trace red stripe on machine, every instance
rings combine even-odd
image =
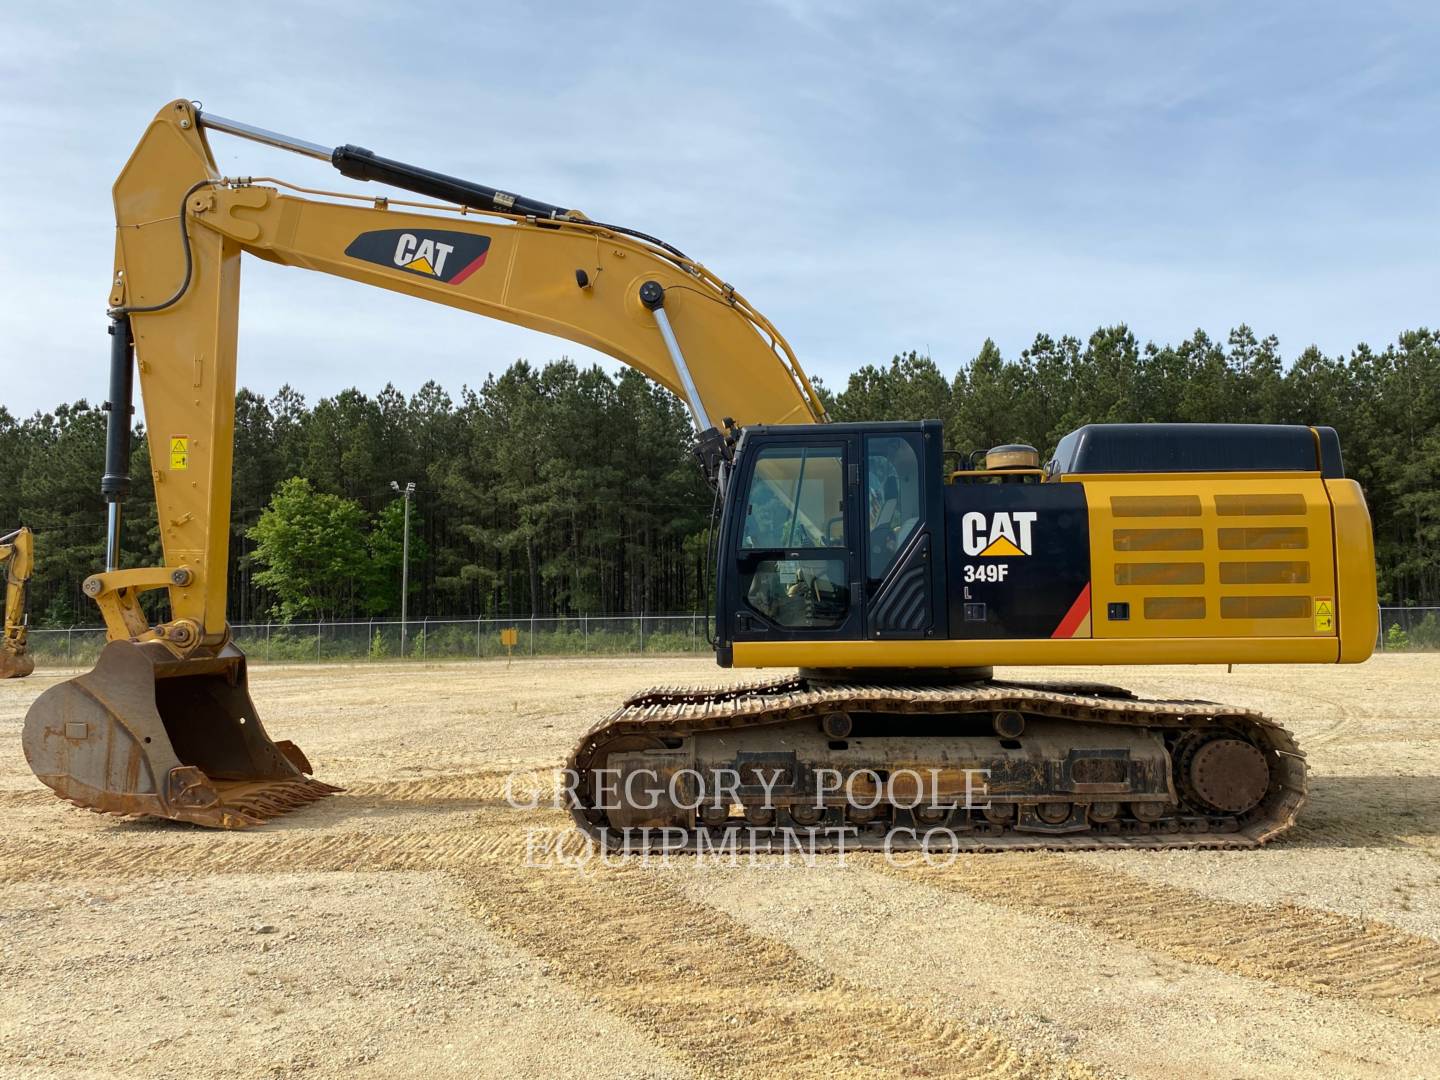
[[[1090,612],[1090,597],[1091,587],[1088,581],[1066,614],[1052,634],[1052,638],[1072,638]]]
[[[457,273],[448,283],[452,285],[458,285],[468,278],[472,273],[483,265],[486,259],[486,253],[482,253],[470,263]]]

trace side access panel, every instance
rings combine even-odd
[[[1093,532],[1095,637],[1110,639],[1208,638],[1212,639],[1337,638],[1335,555],[1330,496],[1319,474],[1255,474],[1236,471],[1228,474],[1089,477],[1084,478]]]
[[[951,484],[945,490],[946,557],[950,632],[951,639],[1020,639],[1091,637],[1089,520],[1084,489],[1078,484]]]

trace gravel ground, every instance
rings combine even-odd
[[[59,803],[32,778],[18,748],[25,708],[60,672],[0,684],[0,942],[0,1076],[38,1077],[803,1076],[1425,1077],[1440,1074],[1440,743],[1432,722],[1440,669],[1435,656],[1386,655],[1352,668],[1110,669],[1102,677],[1146,695],[1210,698],[1263,709],[1295,731],[1311,762],[1311,799],[1291,837],[1256,852],[1113,852],[968,856],[947,867],[890,864],[877,855],[696,865],[527,866],[526,838],[566,827],[556,811],[506,806],[506,775],[518,769],[542,780],[583,730],[625,694],[652,684],[739,679],[694,659],[535,661],[468,664],[255,667],[253,695],[271,733],[299,744],[342,794],[246,834],[103,818]],[[1049,670],[1045,676],[1095,678],[1095,672]]]

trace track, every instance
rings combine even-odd
[[[1070,683],[977,682],[936,686],[834,682],[802,675],[723,688],[657,688],[637,694],[583,736],[566,765],[575,778],[572,818],[594,840],[625,849],[705,850],[737,844],[759,850],[903,849],[939,846],[951,851],[1076,850],[1127,848],[1255,848],[1290,828],[1306,794],[1304,757],[1285,728],[1252,710],[1190,700],[1143,700],[1112,686]],[[1198,788],[1196,763],[1213,742],[1264,758],[1263,780],[1245,809],[1207,804]],[[775,788],[739,787],[732,805],[698,806],[702,791],[675,802],[677,774],[714,775],[732,763],[737,775],[761,762],[779,769]],[[879,806],[857,807],[850,788],[817,796],[817,778],[825,773],[868,774],[882,783],[902,772],[933,776],[931,789],[896,800],[894,785]],[[941,785],[965,770],[990,777],[983,810],[966,798],[957,810],[942,806]],[[634,771],[659,780],[627,805],[607,797],[607,771],[623,781]],[[1023,720],[1026,741],[999,738],[1003,717]],[[1100,783],[1081,783],[1079,754],[1109,771],[1084,774]],[[869,719],[871,737],[848,738],[857,717]],[[948,806],[958,794],[953,783],[943,797]],[[829,724],[840,717],[839,739]]]

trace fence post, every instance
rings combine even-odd
[[[582,613],[582,653],[588,653],[588,615]]]
[[[532,613],[530,617],[530,647],[529,651],[532,656],[535,654],[535,616],[532,607]]]
[[[482,655],[481,651],[482,647],[482,634],[481,617],[476,617],[476,657],[477,661],[481,659]]]
[[[67,629],[67,666],[73,665],[73,625]]]
[[[422,620],[422,661],[428,657],[428,615]]]
[[[265,639],[265,653],[267,662],[271,661],[271,624],[267,619]]]

